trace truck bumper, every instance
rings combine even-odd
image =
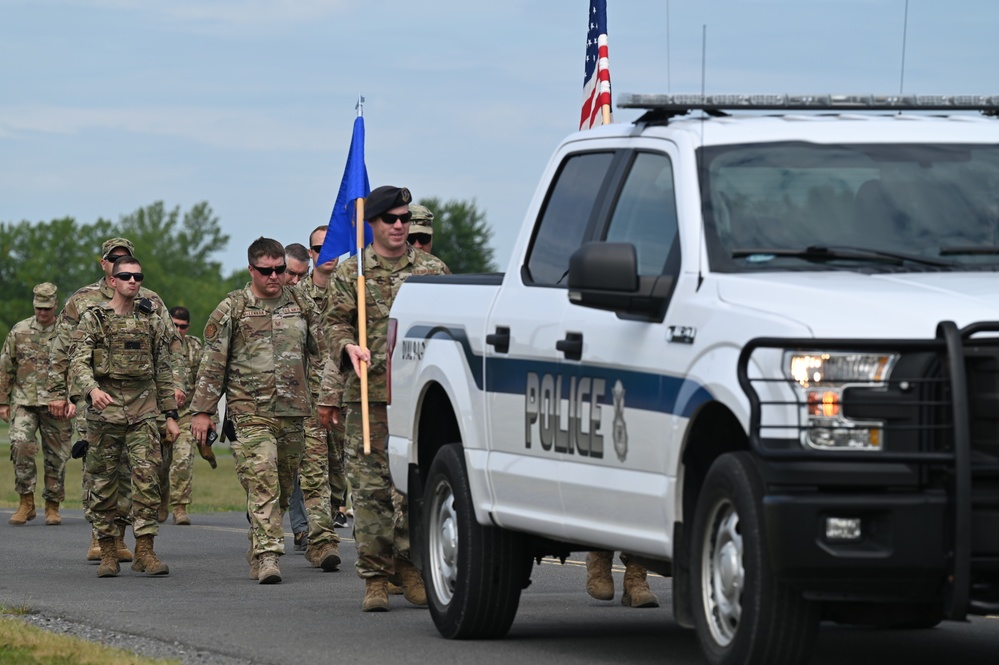
[[[939,599],[944,590],[948,566],[948,518],[953,512],[943,494],[922,493],[902,494],[854,494],[844,495],[809,493],[805,494],[774,494],[766,496],[763,503],[764,521],[771,565],[776,575],[804,592],[807,597],[819,599],[860,600]],[[847,541],[831,539],[826,532],[828,518],[860,518],[860,538]]]

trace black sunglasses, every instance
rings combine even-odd
[[[185,330],[189,328],[191,324],[176,324],[177,329]]]
[[[389,225],[394,225],[396,221],[400,221],[404,224],[411,222],[412,212],[407,212],[399,215],[388,213],[384,213],[379,216],[381,221]]]
[[[287,266],[284,264],[274,267],[264,267],[250,266],[255,270],[265,277],[270,276],[274,273],[277,273],[278,275],[283,274],[286,270]]]
[[[129,281],[133,279],[137,282],[143,282],[144,274],[140,272],[120,272],[113,275],[114,278],[123,281]]]
[[[119,258],[131,256],[130,254],[119,254],[117,255],[111,255],[107,256],[105,260],[111,263],[113,263]]]
[[[414,243],[418,243],[422,245],[428,245],[432,240],[432,235],[424,233],[412,233],[408,235],[409,242]]]
[[[321,252],[323,245],[311,245],[311,250],[317,254]]]
[[[44,311],[49,311],[54,309],[54,307],[39,307],[35,306],[34,308],[35,310]]]

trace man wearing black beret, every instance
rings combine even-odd
[[[387,436],[387,385],[386,376],[388,313],[400,286],[410,275],[450,274],[450,270],[440,259],[412,247],[408,242],[412,195],[406,187],[382,186],[372,191],[365,201],[364,213],[372,228],[373,242],[360,253],[366,287],[367,348],[360,346],[356,322],[358,315],[356,281],[358,255],[339,264],[335,275],[330,313],[329,346],[331,364],[336,363],[342,371],[342,386],[336,383],[329,368],[325,374],[320,396],[319,417],[325,427],[344,418],[346,471],[352,489],[355,539],[358,554],[355,569],[367,585],[361,611],[389,611],[387,579],[395,576],[401,583],[405,597],[411,604],[426,605],[426,594],[420,574],[410,560],[407,505],[404,498],[398,515],[393,506],[393,492],[385,444]],[[360,383],[360,364],[368,362],[369,439],[371,448],[370,455],[364,455]]]

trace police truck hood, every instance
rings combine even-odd
[[[863,274],[844,271],[840,272],[817,272],[748,274],[718,274],[718,298],[737,309],[755,310],[784,317],[808,329],[817,337],[846,337],[927,338],[935,336],[936,322],[950,320],[962,327],[976,321],[999,320],[999,275],[993,272]]]

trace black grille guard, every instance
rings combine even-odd
[[[853,339],[785,338],[763,337],[750,340],[739,355],[738,380],[749,401],[749,442],[755,454],[769,461],[814,461],[861,462],[869,464],[911,463],[948,467],[953,477],[951,499],[954,510],[954,547],[945,614],[951,620],[963,620],[968,613],[971,581],[971,546],[969,537],[972,521],[972,444],[970,420],[968,379],[965,361],[967,347],[973,336],[983,333],[999,333],[999,321],[976,322],[960,329],[951,320],[938,323],[935,339]],[[832,451],[797,449],[777,449],[765,446],[760,430],[768,426],[760,421],[765,406],[802,406],[800,402],[762,401],[754,385],[763,382],[795,383],[787,377],[749,377],[749,364],[754,351],[767,348],[797,351],[839,351],[932,352],[944,360],[944,379],[949,385],[951,420],[948,426],[953,444],[950,451],[863,452],[846,450]],[[999,464],[976,464],[974,472],[999,476]]]

